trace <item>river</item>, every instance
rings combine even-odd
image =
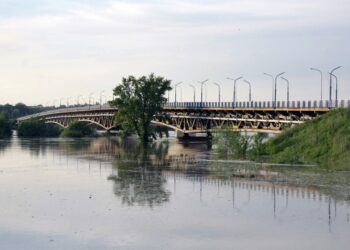
[[[0,140],[0,249],[9,250],[70,249],[147,249],[151,250],[166,249],[316,249],[350,249],[350,173],[322,170],[312,167],[269,166],[245,162],[221,160],[206,143],[180,143],[173,138],[156,142],[145,150],[132,140],[122,142],[114,138],[70,139],[20,139],[15,136],[10,140]]]

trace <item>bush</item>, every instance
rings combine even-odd
[[[65,137],[69,137],[78,138],[88,136],[93,136],[94,134],[94,132],[92,128],[87,124],[82,122],[76,121],[77,122],[73,122],[66,128],[65,128],[61,134],[61,136]]]
[[[237,159],[246,159],[248,150],[250,143],[251,138],[246,134],[242,134],[239,132],[234,132],[227,129],[224,130],[220,132],[214,133],[214,144],[216,145],[216,149],[217,153],[221,156]]]
[[[57,126],[58,125],[46,124],[43,120],[35,119],[29,119],[20,123],[18,127],[18,136],[27,137],[55,137],[59,136],[62,130],[62,129]]]
[[[4,113],[0,113],[0,138],[10,137],[12,135],[11,124],[7,118]]]

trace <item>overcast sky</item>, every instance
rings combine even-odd
[[[90,92],[94,92],[96,100],[101,91],[105,90],[104,96],[110,97],[113,89],[120,81],[123,76],[148,74],[152,72],[170,79],[175,83],[183,81],[183,101],[192,101],[193,92],[188,84],[196,84],[198,98],[200,86],[197,82],[208,78],[208,101],[214,101],[217,97],[217,88],[211,83],[215,81],[222,85],[223,100],[231,101],[233,85],[226,77],[243,77],[251,82],[253,100],[271,100],[271,79],[263,75],[263,71],[274,75],[285,70],[285,77],[290,80],[292,100],[320,99],[320,82],[318,73],[309,70],[310,67],[320,68],[324,73],[324,98],[328,97],[328,73],[331,68],[342,65],[341,69],[336,71],[339,79],[339,98],[350,100],[350,0],[161,0],[124,0],[0,0],[0,104],[23,102],[27,104],[37,104],[52,105],[55,100],[65,102],[67,97],[72,97],[69,103],[76,102],[77,96],[82,94],[86,101]],[[248,89],[246,83],[238,82],[238,100],[248,100]],[[277,99],[284,99],[286,95],[285,83],[280,80]],[[172,92],[171,100],[175,99]]]

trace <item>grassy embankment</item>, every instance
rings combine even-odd
[[[258,134],[250,136],[236,132],[231,132],[227,130],[222,131],[214,135],[214,144],[216,144],[216,150],[220,157],[226,157],[236,159],[247,159],[262,162],[292,164],[315,164],[324,167],[339,169],[350,169],[350,109],[338,109],[330,112],[320,117],[297,126],[286,130],[280,134],[266,141],[264,135]]]
[[[273,138],[269,140],[265,143],[265,153],[269,161],[278,163],[309,164],[315,164],[331,168],[350,168],[350,109],[336,109],[318,118],[287,130]]]

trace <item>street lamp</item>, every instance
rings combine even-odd
[[[71,98],[72,97],[68,97],[67,100],[67,111],[69,107],[69,101]]]
[[[274,99],[274,79],[273,75],[267,73],[263,73],[263,74],[272,78],[272,103]]]
[[[81,95],[80,94],[77,98],[77,104],[79,107],[79,98],[83,96]]]
[[[249,85],[249,102],[251,102],[251,83],[249,81],[245,80],[242,80]]]
[[[282,77],[280,78],[283,79],[287,84],[287,107],[289,107],[289,82],[286,78]]]
[[[242,76],[235,79],[233,79],[229,77],[227,77],[227,79],[235,81],[234,82],[233,97],[233,104],[235,107],[236,97],[236,83],[238,80],[244,78],[242,77]]]
[[[203,98],[203,84],[204,84],[210,79],[207,79],[203,81],[199,81],[199,82],[201,85],[201,108],[203,105],[202,106]]]
[[[102,97],[103,95],[102,94],[106,91],[104,90],[100,92],[100,110],[102,106]]]
[[[177,104],[177,89],[178,85],[179,85],[183,82],[177,82],[179,83],[175,84],[175,107]]]
[[[320,73],[321,79],[321,102],[323,99],[323,76],[322,71],[316,68],[310,68],[310,70],[316,71]]]
[[[330,73],[330,80],[329,95],[329,99],[330,103],[329,104],[331,108],[332,104],[332,78],[333,72],[342,67],[343,66],[339,66],[334,68],[330,71],[329,75]]]
[[[278,77],[284,74],[286,72],[282,72],[278,74],[277,74],[275,78],[275,83],[274,84],[275,90],[275,94],[274,107],[276,107],[277,95],[277,81]]]
[[[66,99],[65,98],[61,98],[59,104],[60,102],[60,108],[62,105],[62,100]]]
[[[193,100],[195,103],[195,95],[196,97],[195,92],[195,86],[191,84],[188,85],[193,88],[194,95],[193,96]]]
[[[218,92],[219,90],[218,95],[218,100],[220,104],[221,101],[221,94],[220,85],[218,83],[214,82],[212,83],[218,87]]]
[[[336,75],[332,74],[331,75],[330,77],[334,77],[336,80],[336,86],[335,101],[335,105],[337,108],[338,104],[338,77]]]

